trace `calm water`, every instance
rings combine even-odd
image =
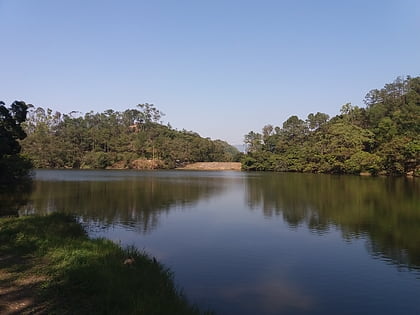
[[[22,213],[44,213],[58,211],[77,213],[87,225],[90,235],[106,237],[126,245],[133,245],[154,255],[174,272],[176,281],[190,299],[203,308],[210,308],[222,314],[420,314],[420,181],[401,178],[374,178],[301,174],[166,171],[152,172],[120,171],[67,171],[37,171],[33,190],[19,200],[3,196],[2,205],[10,210],[13,206]]]

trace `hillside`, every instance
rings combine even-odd
[[[64,114],[47,109],[31,107],[24,128],[28,136],[21,142],[23,153],[31,158],[36,168],[133,168],[137,169],[172,168],[196,162],[229,162],[238,160],[240,155],[238,150],[222,140],[213,140],[205,138],[194,132],[185,130],[175,130],[169,125],[163,125],[161,121],[163,113],[151,104],[138,104],[135,109],[128,109],[122,112],[108,110],[101,113],[89,112],[82,116],[74,115],[74,113]]]
[[[354,106],[349,103],[342,106],[340,114],[330,119],[329,115],[319,112],[309,114],[305,121],[296,116],[291,116],[283,123],[282,128],[269,125],[263,126],[262,133],[250,132],[245,136],[248,154],[242,161],[244,170],[307,172],[317,173],[352,174],[367,173],[372,174],[420,176],[420,77],[413,78],[408,77],[396,79],[393,83],[387,84],[381,89],[371,90],[364,99],[365,107]]]

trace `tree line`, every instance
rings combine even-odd
[[[282,171],[345,174],[357,174],[362,173],[394,175],[406,174],[420,176],[420,77],[413,78],[408,76],[403,78],[399,77],[394,82],[387,84],[381,89],[371,90],[364,99],[365,107],[352,106],[349,102],[341,107],[340,114],[331,118],[326,113],[310,113],[305,121],[296,116],[291,116],[283,123],[282,127],[275,127],[271,125],[264,126],[261,133],[252,131],[245,135],[245,143],[247,147],[247,154],[242,160],[242,166],[245,170],[268,171]]]
[[[310,113],[304,121],[296,116],[289,117],[281,127],[264,126],[261,133],[251,131],[244,137],[248,153],[242,157],[238,150],[223,141],[204,138],[191,131],[174,129],[169,125],[164,125],[160,119],[165,115],[152,104],[141,104],[121,112],[109,110],[100,113],[90,112],[83,115],[77,112],[65,114],[15,101],[9,109],[0,101],[0,161],[1,181],[26,176],[32,164],[38,168],[171,168],[192,162],[233,161],[241,159],[243,170],[309,172],[316,173],[355,174],[362,173],[396,175],[407,174],[420,176],[420,77],[407,77],[396,80],[380,89],[371,90],[364,99],[365,107],[352,106],[349,102],[341,107],[340,114],[333,117],[321,112]],[[141,161],[153,161],[148,164]]]
[[[92,111],[82,115],[76,111],[65,114],[46,108],[30,106],[26,121],[23,125],[27,136],[21,143],[24,154],[32,159],[35,167],[41,168],[173,168],[180,165],[200,161],[229,161],[238,160],[239,153],[236,149],[224,141],[201,137],[195,132],[184,130],[175,130],[169,125],[165,125],[160,121],[164,114],[152,104],[138,104],[134,109],[128,109],[121,112],[112,110],[96,113]]]

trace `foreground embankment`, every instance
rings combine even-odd
[[[175,286],[170,271],[154,259],[133,249],[123,249],[110,241],[102,239],[89,239],[81,225],[71,215],[54,214],[47,216],[36,216],[16,218],[0,218],[0,314],[7,314],[149,314],[202,314],[198,309],[191,305]]]

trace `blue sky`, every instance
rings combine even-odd
[[[327,1],[293,0],[287,1],[228,1],[174,1],[115,1],[0,0],[0,99],[9,104],[16,99],[65,113],[75,110],[83,112],[128,109],[140,103],[152,103],[167,115],[163,119],[175,128],[197,131],[201,136],[225,140],[233,144],[242,144],[244,135],[251,130],[258,131],[266,124],[280,125],[290,116],[295,114],[304,119],[309,113],[320,111],[334,116],[345,102],[363,106],[363,98],[370,89],[379,88],[402,75],[420,76],[420,0]]]

